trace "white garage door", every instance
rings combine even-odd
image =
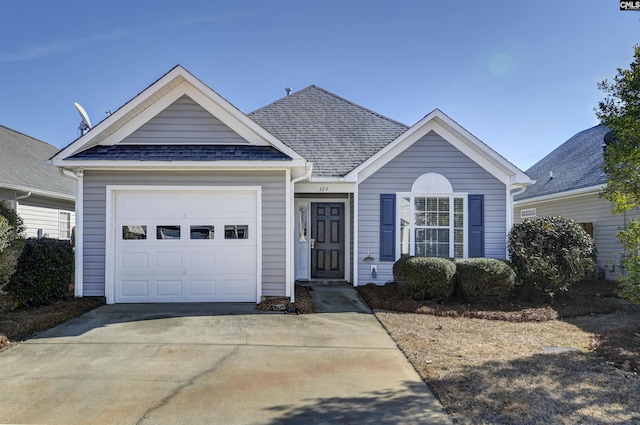
[[[128,190],[115,192],[114,278],[116,303],[147,302],[255,302],[257,298],[257,265],[258,245],[257,208],[258,196],[256,190],[226,190],[222,189],[192,190]]]

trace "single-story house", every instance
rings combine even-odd
[[[528,186],[525,191],[514,197],[514,214],[516,221],[531,217],[557,215],[572,219],[582,226],[593,238],[597,251],[599,267],[604,270],[606,278],[616,280],[621,272],[620,259],[623,254],[623,247],[616,237],[617,232],[625,227],[632,218],[640,217],[640,210],[636,209],[619,215],[611,214],[611,204],[602,195],[602,189],[606,187],[607,177],[602,168],[605,144],[604,137],[610,130],[602,124],[578,133],[565,142],[530,168],[526,172],[536,183]]]
[[[44,237],[63,239],[70,239],[75,222],[75,184],[73,180],[60,174],[58,170],[46,164],[47,160],[59,150],[55,146],[0,125],[0,201],[8,202],[16,211],[23,220],[26,230],[26,236],[31,238]]]
[[[512,224],[512,189],[530,184],[529,177],[438,109],[410,127],[371,111],[314,85],[286,96],[250,114],[243,113],[179,65],[53,157],[52,164],[76,176],[78,185],[76,291],[77,296],[105,296],[107,303],[199,301],[259,302],[263,297],[279,296],[294,297],[294,281],[323,279],[342,280],[358,285],[391,281],[394,261],[404,254],[456,257],[484,256],[506,258],[506,235]]]

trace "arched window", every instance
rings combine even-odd
[[[447,178],[437,173],[427,173],[417,178],[413,184],[411,192],[396,193],[396,204],[398,209],[397,220],[399,254],[404,255],[463,258],[468,256],[466,228],[467,228],[467,194],[454,192],[453,187]]]

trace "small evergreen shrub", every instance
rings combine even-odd
[[[559,216],[548,216],[531,218],[515,224],[509,233],[508,248],[511,260],[517,275],[518,282],[522,284],[523,295],[530,297],[543,294],[551,296],[560,291],[567,291],[570,284],[577,282],[594,268],[596,253],[592,238],[577,224],[572,220]]]
[[[448,259],[433,257],[413,257],[407,256],[400,259],[394,263],[393,270],[394,279],[397,284],[404,288],[408,295],[415,300],[424,300],[429,299],[439,301],[445,300],[449,298],[453,292],[454,288],[454,280],[456,267],[454,263]]]
[[[68,296],[74,268],[74,253],[69,241],[46,238],[42,239],[28,239],[18,262],[17,271],[12,277],[6,289],[18,305],[26,307],[32,307],[50,304],[56,301],[64,299]]]
[[[12,209],[6,201],[0,201],[0,292],[4,292],[6,286],[16,269],[17,263],[24,245],[24,240],[23,236],[24,228],[23,222],[14,209]]]
[[[505,301],[509,296],[515,284],[515,273],[511,267],[505,262],[501,260],[490,258],[470,258],[464,259],[456,260],[456,284],[461,296],[468,302],[474,302],[499,303]]]

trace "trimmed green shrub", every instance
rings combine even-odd
[[[28,239],[18,262],[17,270],[6,287],[7,291],[18,305],[26,307],[32,307],[49,304],[68,297],[74,269],[74,253],[69,241],[46,238],[42,239]]]
[[[501,260],[490,258],[470,258],[455,260],[456,270],[456,284],[461,296],[468,302],[475,302],[498,303],[505,301],[509,296],[515,284],[515,273],[511,267],[505,262]]]
[[[6,286],[16,269],[17,263],[24,245],[24,240],[23,236],[24,228],[23,222],[14,209],[12,209],[6,201],[0,201],[0,292],[4,291]]]
[[[514,225],[509,234],[508,243],[508,248],[511,260],[516,272],[518,281],[522,284],[523,295],[530,297],[541,295],[552,296],[558,292],[568,290],[569,285],[578,281],[591,271],[595,265],[596,252],[592,238],[577,224],[572,220],[559,216],[529,218]]]
[[[405,289],[408,295],[415,300],[424,300],[429,299],[440,301],[448,299],[454,291],[454,280],[456,267],[454,263],[448,259],[433,257],[413,257],[407,256],[400,259],[394,263],[393,270],[393,274],[395,282]]]

